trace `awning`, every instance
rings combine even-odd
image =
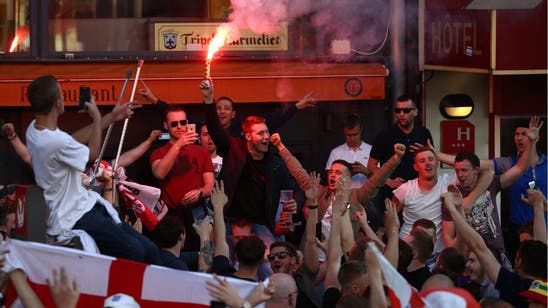
[[[350,63],[346,64],[326,63],[279,62],[273,63],[256,61],[234,62],[220,62],[212,62],[211,74],[215,87],[215,91],[218,96],[228,96],[240,103],[251,103],[297,101],[312,90],[319,101],[350,101],[381,100],[385,98],[385,81],[388,71],[383,65],[375,63]],[[0,65],[0,106],[29,106],[26,97],[26,88],[31,80],[41,75],[52,74],[60,81],[67,106],[77,104],[79,86],[84,85],[91,87],[99,105],[111,105],[117,102],[127,70],[133,71],[132,79],[136,72],[136,64],[95,62],[93,63],[58,63],[54,64],[20,63],[4,63]],[[144,63],[140,77],[157,96],[169,102],[188,103],[200,103],[202,98],[198,88],[205,72],[204,62],[170,62],[156,63]],[[125,97],[129,99],[133,85],[133,81],[128,84]],[[143,86],[138,83],[137,90]]]

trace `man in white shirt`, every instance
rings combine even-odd
[[[111,123],[133,113],[131,102],[125,106],[118,105],[112,113],[102,118],[93,98],[86,104],[88,113],[93,120],[92,124],[70,135],[58,128],[58,118],[64,111],[64,102],[59,84],[53,76],[47,75],[33,80],[28,87],[27,96],[35,115],[26,132],[27,145],[35,175],[36,182],[43,190],[47,208],[46,227],[47,236],[54,241],[60,236],[74,229],[84,230],[94,239],[101,253],[142,262],[157,263],[158,257],[158,248],[154,243],[137,232],[120,220],[116,211],[111,204],[94,191],[86,190],[82,185],[81,173],[88,161],[93,161],[99,154],[101,143],[102,130]],[[125,115],[119,110],[127,109]]]
[[[343,131],[345,138],[345,143],[333,149],[330,154],[325,168],[327,172],[331,167],[334,161],[339,160],[343,160],[352,165],[352,188],[357,189],[361,187],[368,178],[370,172],[367,168],[369,157],[372,146],[363,141],[361,136],[362,132],[362,127],[361,120],[358,114],[354,113],[349,115],[348,115],[343,124]]]

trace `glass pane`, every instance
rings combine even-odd
[[[151,26],[154,20],[163,19],[173,21],[193,20],[198,21],[208,20],[208,4],[206,0],[183,1],[179,0],[80,0],[68,1],[56,0],[49,11],[48,30],[49,36],[49,50],[55,52],[93,52],[116,51],[124,52],[133,51],[144,51],[151,50]]]
[[[30,52],[30,29],[29,25],[30,13],[29,0],[0,0],[0,53],[13,53]]]

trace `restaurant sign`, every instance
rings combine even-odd
[[[222,23],[154,23],[154,51],[205,51],[209,48],[209,43],[215,35],[217,29]],[[288,51],[288,27],[287,23],[281,23],[278,32],[270,33],[255,33],[248,29],[240,29],[240,37],[230,42],[223,46],[223,50],[241,51]]]

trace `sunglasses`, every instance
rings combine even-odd
[[[395,108],[394,110],[396,114],[398,114],[402,112],[402,111],[406,114],[410,113],[411,111],[415,109],[415,108],[410,107],[412,108]]]
[[[170,122],[170,126],[173,128],[177,127],[178,123],[179,124],[182,126],[183,126],[187,125],[187,121],[185,118],[184,120],[174,121]]]
[[[267,257],[269,261],[273,261],[277,256],[280,260],[282,260],[286,259],[289,255],[289,253],[284,251],[280,252],[267,254],[269,255]]]

